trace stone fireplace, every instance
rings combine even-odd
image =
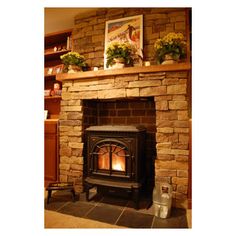
[[[147,189],[151,190],[156,181],[163,181],[172,184],[173,188],[173,202],[174,206],[187,208],[188,200],[189,153],[190,151],[189,138],[190,126],[189,128],[190,110],[190,85],[191,69],[190,64],[184,63],[179,64],[158,66],[125,68],[117,70],[94,71],[84,72],[73,74],[62,74],[57,77],[62,81],[62,96],[59,131],[60,133],[60,163],[59,167],[60,177],[60,181],[74,181],[78,192],[84,191],[85,185],[85,169],[87,165],[85,130],[90,126],[113,125],[141,125],[145,127],[147,134],[145,149],[146,163],[146,170],[147,175],[146,182]]]

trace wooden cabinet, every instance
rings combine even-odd
[[[62,71],[63,66],[61,62],[60,56],[70,51],[72,47],[71,42],[71,34],[72,30],[65,30],[62,31],[45,35],[44,67],[44,90],[50,90],[50,93],[46,96],[44,96],[44,110],[48,110],[48,115],[46,120],[44,122],[45,133],[44,136],[44,174],[45,184],[46,186],[49,182],[58,181],[59,169],[59,153],[58,130],[58,122],[60,111],[60,106],[61,98],[60,91],[54,89],[55,84],[59,85],[61,91],[62,83],[56,80],[56,75],[63,72]]]
[[[44,171],[45,181],[54,181],[58,180],[58,166],[59,162],[58,153],[58,120],[54,120],[50,119],[52,120],[47,120],[46,119],[44,129],[45,127],[44,147]]]

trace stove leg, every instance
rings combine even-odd
[[[139,189],[133,189],[132,193],[133,191],[133,200],[135,203],[135,207],[138,211],[139,207]]]
[[[48,192],[47,200],[47,204],[48,204],[51,197],[52,190],[49,189]]]
[[[76,199],[75,193],[75,190],[73,189],[71,190],[73,201],[74,203]]]
[[[88,184],[86,184],[85,188],[86,196],[86,200],[89,201],[89,190],[90,188]]]

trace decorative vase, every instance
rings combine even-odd
[[[69,65],[68,68],[68,72],[66,73],[75,73],[81,71],[81,67],[76,65]]]
[[[125,66],[125,59],[123,58],[114,58],[113,61],[115,62],[112,66],[113,70],[114,69],[124,68]]]
[[[165,54],[164,59],[164,61],[160,64],[164,65],[169,64],[173,64],[178,63],[179,57],[179,55],[178,55],[174,57],[170,52],[169,54]]]

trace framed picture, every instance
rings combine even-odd
[[[53,74],[57,74],[62,73],[63,67],[65,65],[62,64],[60,65],[58,65],[53,68]]]
[[[107,46],[112,42],[117,41],[124,42],[128,42],[132,44],[134,46],[135,50],[135,55],[138,55],[137,56],[134,61],[138,60],[143,57],[143,15],[136,15],[138,16],[127,17],[119,19],[107,21],[106,23],[105,32],[105,51],[106,53]],[[104,69],[108,69],[106,66],[106,55],[104,52]]]
[[[47,68],[47,75],[52,75],[53,71],[53,68]]]
[[[48,110],[44,110],[44,120],[46,120],[48,115]]]

